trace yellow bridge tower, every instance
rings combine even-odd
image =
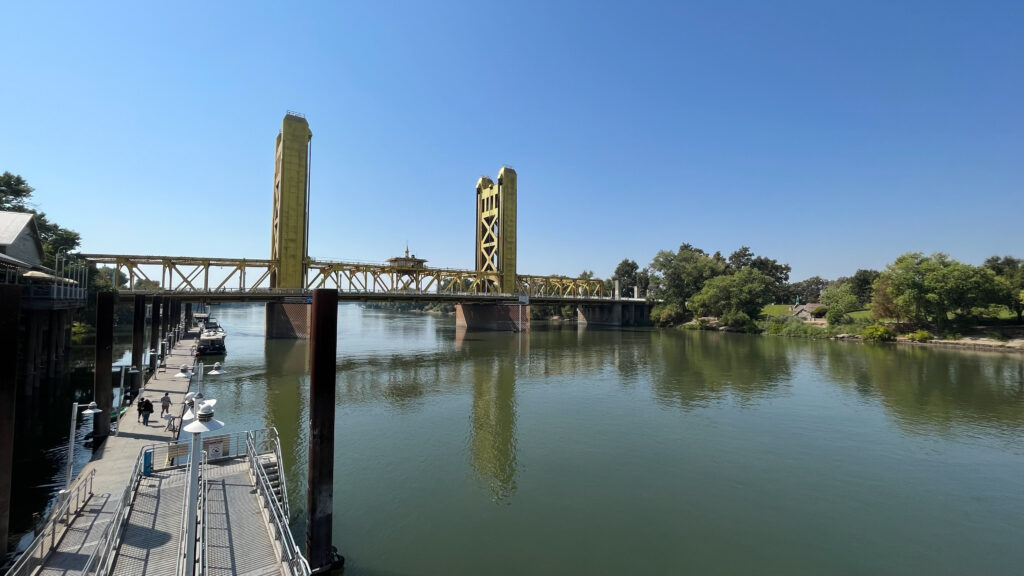
[[[481,177],[476,184],[477,205],[476,210],[476,238],[475,269],[479,272],[498,272],[500,280],[499,292],[509,294],[517,292],[516,285],[516,262],[517,174],[512,168],[505,166],[500,169],[496,185],[488,176]]]
[[[278,270],[270,272],[270,288],[299,290],[304,288],[305,274],[305,263],[308,253],[309,154],[312,134],[307,121],[301,114],[288,111],[284,118],[281,130],[276,139],[274,186],[273,200],[271,260],[278,262]]]

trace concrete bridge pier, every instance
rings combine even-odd
[[[647,325],[650,321],[650,305],[646,303],[617,302],[612,304],[590,305],[581,305],[577,307],[577,325],[599,327],[614,327]]]
[[[481,304],[461,303],[456,306],[456,326],[471,331],[500,331],[523,332],[530,330],[530,308],[529,304],[509,303],[489,303]]]
[[[286,302],[267,302],[265,310],[265,325],[266,339],[310,339],[311,305],[304,302]]]

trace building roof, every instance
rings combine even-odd
[[[16,212],[0,211],[0,245],[4,246],[12,244],[21,234],[25,227],[32,224],[34,215],[30,213]]]

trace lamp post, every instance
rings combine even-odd
[[[65,491],[69,490],[72,482],[74,456],[75,436],[79,404],[76,402],[72,404],[70,429],[68,445],[67,468],[65,487]],[[88,406],[82,413],[92,415],[103,411],[97,407],[97,403],[93,401]]]
[[[190,459],[191,463],[190,475],[187,496],[188,509],[186,537],[186,547],[185,574],[194,574],[196,553],[196,536],[198,517],[198,494],[199,468],[201,456],[201,444],[200,437],[203,432],[215,431],[223,427],[224,423],[213,418],[214,414],[213,401],[197,404],[196,418],[181,429],[192,434]]]

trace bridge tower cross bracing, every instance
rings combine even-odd
[[[309,164],[312,133],[304,116],[288,111],[283,120],[281,130],[276,139],[275,154],[274,192],[273,197],[271,261],[277,261],[277,270],[270,272],[270,288],[303,289],[305,279],[305,265],[308,253]]]
[[[516,289],[516,268],[517,176],[514,169],[505,166],[500,169],[496,183],[486,176],[479,178],[476,187],[476,231],[475,270],[482,272],[497,272],[500,279],[499,290],[504,293],[514,293]]]

